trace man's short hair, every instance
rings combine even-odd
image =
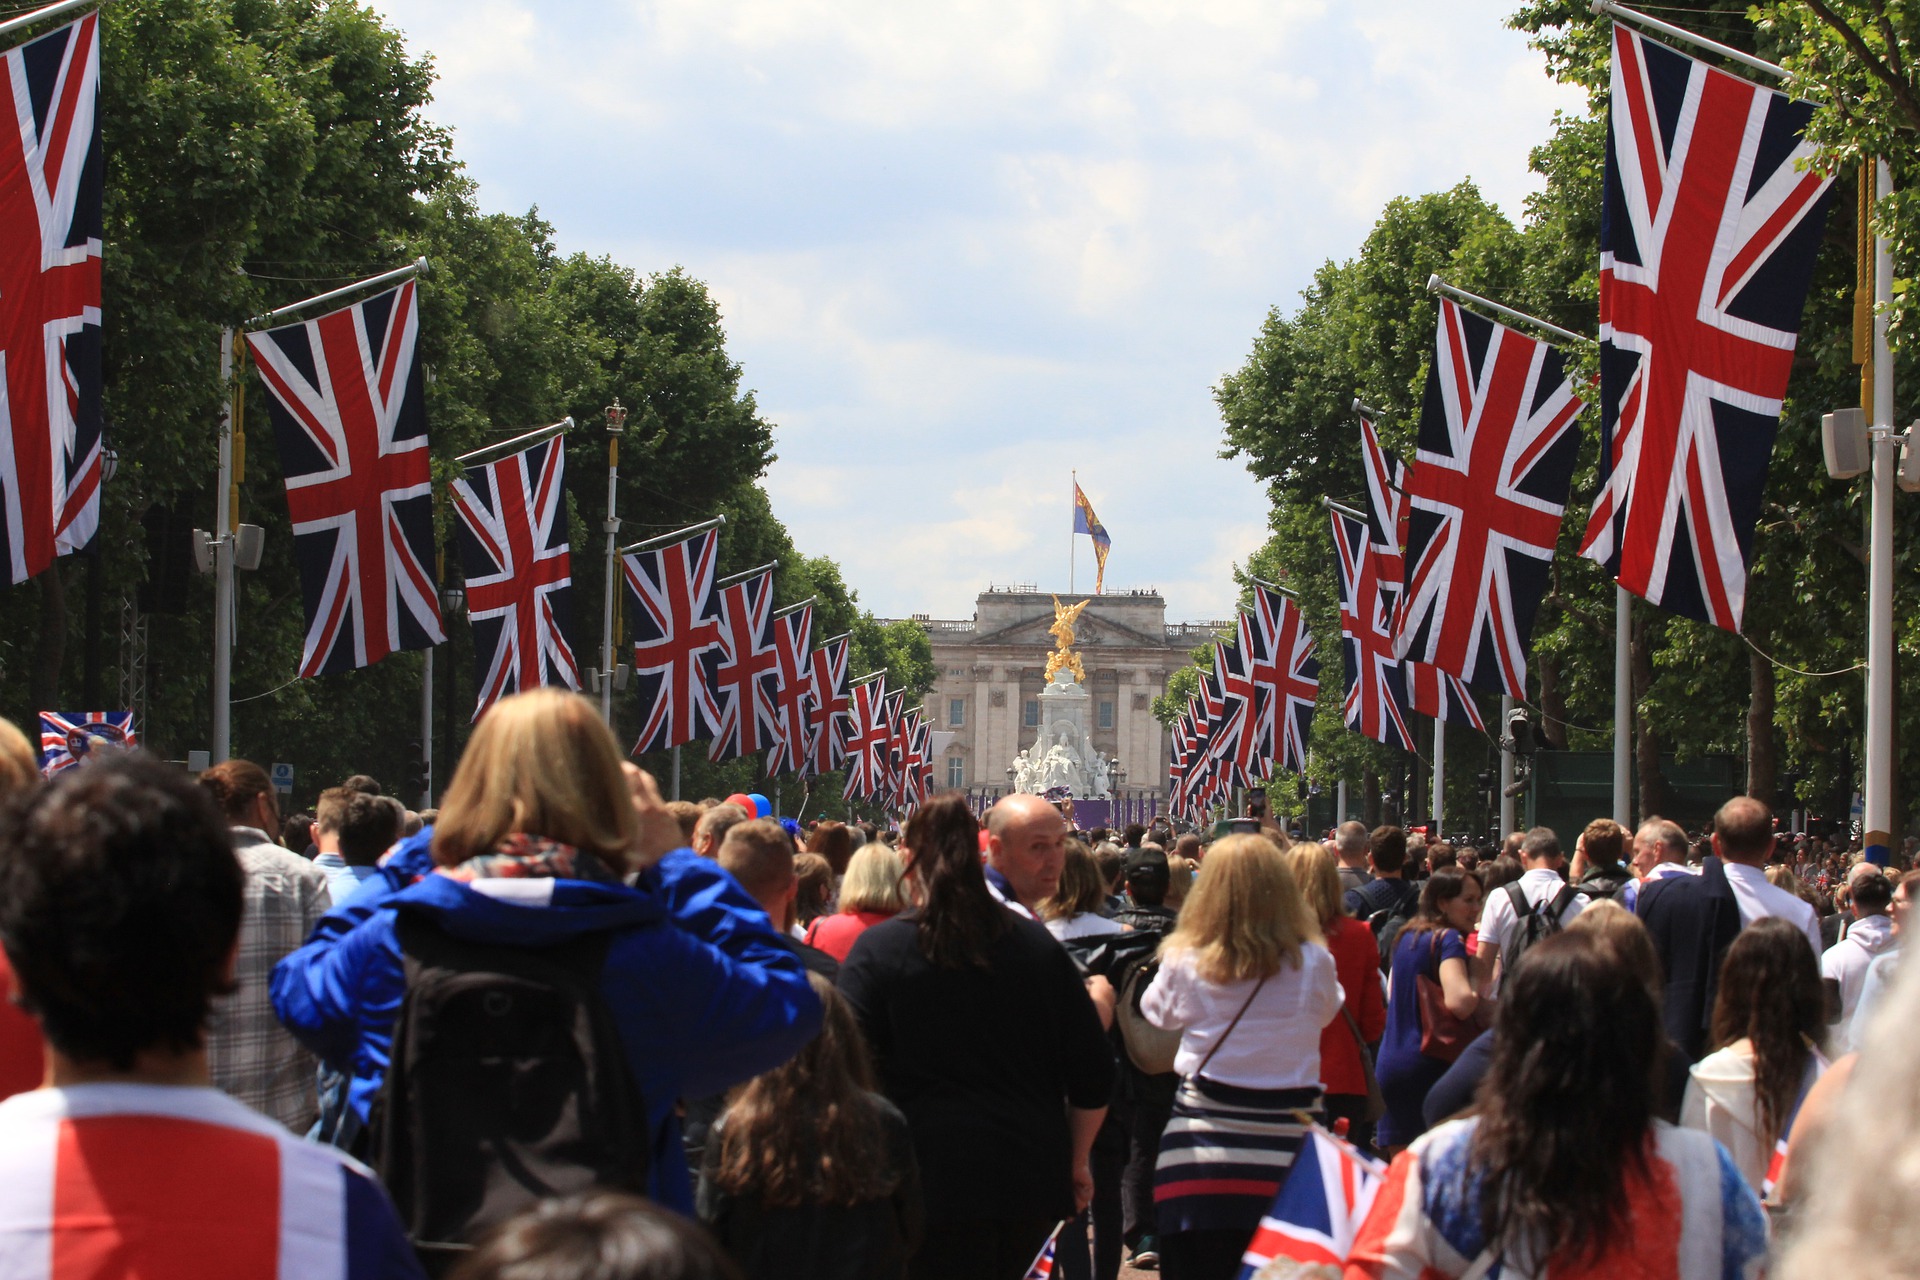
[[[1582,832],[1581,845],[1590,863],[1597,867],[1609,867],[1619,864],[1623,859],[1627,842],[1627,833],[1624,827],[1608,818],[1599,818],[1590,822]]]
[[[716,851],[732,827],[749,819],[749,815],[738,804],[720,803],[707,808],[700,816],[696,824],[693,838],[695,845],[708,844],[712,853]]]
[[[1852,882],[1851,895],[1854,904],[1861,914],[1884,914],[1890,907],[1894,889],[1893,882],[1884,874],[1876,870],[1860,876]]]
[[[1405,832],[1397,826],[1383,825],[1373,830],[1370,836],[1369,851],[1373,867],[1380,872],[1391,873],[1401,871],[1406,862],[1407,844]]]
[[[1771,810],[1762,802],[1749,796],[1736,796],[1721,806],[1714,816],[1713,833],[1723,851],[1742,857],[1763,856],[1770,849],[1774,839]]]
[[[716,861],[753,897],[762,900],[782,894],[794,879],[795,846],[789,835],[778,822],[770,819],[737,821],[728,828],[716,854]]]
[[[1362,822],[1350,821],[1340,824],[1335,833],[1334,840],[1338,854],[1350,860],[1355,859],[1366,853],[1369,847],[1369,832]]]
[[[1179,836],[1170,855],[1197,861],[1205,844],[1199,835],[1190,832]]]
[[[702,814],[701,806],[689,801],[670,801],[665,806],[668,813],[673,816],[680,826],[682,843],[691,846],[695,829]]]
[[[1559,858],[1565,855],[1556,833],[1550,827],[1536,826],[1525,833],[1521,846],[1521,856],[1524,862],[1544,858]]]
[[[373,866],[387,849],[400,837],[402,812],[390,797],[378,796],[339,788],[328,792],[326,796],[339,795],[331,829],[338,837],[342,861],[355,866]]]
[[[1516,831],[1508,833],[1501,845],[1500,854],[1513,856],[1517,859],[1521,856],[1520,852],[1524,841],[1524,833]]]
[[[339,785],[343,788],[352,791],[357,791],[376,796],[383,794],[383,790],[381,784],[371,776],[363,774],[356,774],[350,776]]]
[[[18,979],[19,999],[57,1051],[75,1061],[130,1071],[142,1050],[189,1052],[199,1047],[213,996],[232,990],[226,969],[240,925],[245,880],[225,821],[208,792],[179,770],[133,754],[114,754],[84,769],[67,770],[46,787],[20,797],[0,817],[0,941]]]
[[[1665,850],[1668,861],[1684,864],[1687,859],[1689,844],[1685,831],[1677,824],[1655,815],[1644,821],[1638,829],[1636,838],[1652,841]]]
[[[1123,836],[1123,844],[1129,848],[1138,848],[1146,837],[1147,831],[1147,825],[1135,822],[1127,824],[1124,829]]]

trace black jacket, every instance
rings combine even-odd
[[[1738,905],[1719,858],[1708,855],[1700,875],[1675,875],[1641,885],[1635,911],[1648,929],[1660,959],[1665,980],[1663,1015],[1669,1038],[1689,1062],[1697,1062],[1705,1052],[1721,962],[1742,926]]]

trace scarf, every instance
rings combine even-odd
[[[508,835],[489,853],[477,855],[453,867],[439,868],[439,874],[464,882],[488,878],[539,878],[570,879],[612,884],[620,883],[619,878],[593,853],[541,836],[517,832]]]

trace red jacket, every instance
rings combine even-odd
[[[1345,996],[1345,1009],[1352,1014],[1364,1039],[1371,1043],[1379,1040],[1385,1029],[1386,1013],[1376,940],[1369,926],[1358,920],[1343,915],[1326,928],[1326,945],[1335,959],[1337,975]],[[1326,1093],[1365,1096],[1367,1090],[1360,1050],[1344,1013],[1336,1017],[1323,1029],[1321,1047],[1322,1074]]]

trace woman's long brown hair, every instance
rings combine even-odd
[[[986,947],[1006,930],[1008,913],[989,892],[981,862],[978,822],[958,792],[946,792],[921,805],[908,819],[901,837],[911,857],[910,877],[919,885],[918,940],[923,956],[940,968],[987,967]]]
[[[865,1044],[849,1005],[823,977],[809,973],[809,981],[825,1007],[821,1032],[792,1059],[742,1086],[724,1113],[717,1138],[721,1149],[715,1182],[730,1194],[756,1196],[768,1207],[848,1206],[890,1195],[901,1177],[887,1159],[885,1133]]]
[[[1758,1132],[1764,1147],[1770,1149],[1780,1136],[1797,1100],[1811,1050],[1808,1045],[1818,1044],[1825,1031],[1825,998],[1821,975],[1805,934],[1791,922],[1778,918],[1762,918],[1741,931],[1729,949],[1722,966],[1711,1024],[1712,1041],[1717,1049],[1747,1037],[1753,1046]]]

